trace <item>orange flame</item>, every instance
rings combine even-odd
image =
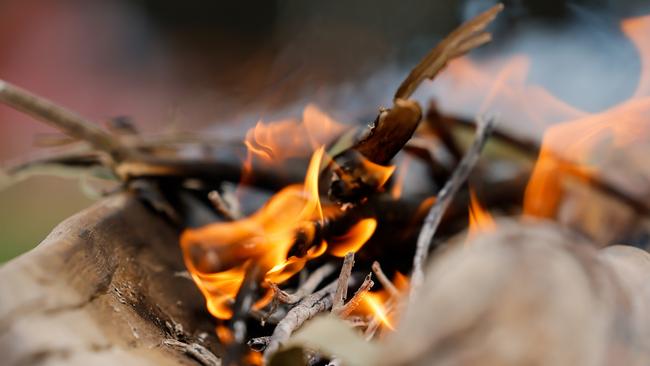
[[[339,257],[343,257],[350,252],[357,252],[370,238],[376,229],[377,221],[371,218],[361,220],[357,223],[344,235],[333,239],[330,244],[331,247],[329,252],[333,255]]]
[[[379,187],[383,187],[395,170],[396,167],[394,165],[388,166],[383,166],[375,163],[365,158],[362,159],[362,163],[364,167],[365,174],[367,175],[366,179],[369,179],[377,183],[376,186]]]
[[[471,113],[497,112],[502,120],[526,123],[512,124],[508,127],[512,132],[529,136],[543,136],[542,147],[525,194],[524,214],[541,217],[552,217],[556,215],[565,189],[566,178],[585,180],[591,179],[602,171],[602,164],[612,152],[635,145],[643,145],[649,142],[650,116],[650,37],[650,15],[624,20],[621,24],[622,31],[636,47],[641,61],[641,71],[636,89],[631,98],[599,113],[588,113],[561,100],[540,86],[528,84],[531,59],[526,55],[517,55],[504,62],[498,58],[478,63],[467,57],[454,60],[435,82],[434,89],[445,92],[439,95],[438,104],[449,110],[462,110],[467,112],[467,105],[475,108]],[[449,90],[457,91],[449,94]]]
[[[301,269],[308,260],[322,255],[328,246],[325,242],[309,249],[304,257],[287,256],[295,239],[296,230],[314,221],[322,220],[323,216],[318,191],[318,171],[325,150],[321,147],[313,154],[306,176],[304,185],[291,185],[279,192],[261,209],[250,217],[234,222],[219,222],[197,229],[188,229],[181,235],[181,243],[186,264],[193,278],[206,298],[208,309],[215,317],[223,319],[231,317],[229,302],[233,300],[243,280],[247,267],[252,261],[256,261],[266,274],[265,280],[280,283],[285,281]],[[263,306],[267,302],[264,298],[257,306]]]
[[[550,128],[545,133],[541,151],[525,194],[524,205],[524,213],[534,216],[551,217],[556,214],[564,189],[564,178],[568,176],[579,179],[588,180],[599,172],[599,157],[608,156],[614,151],[641,144],[647,144],[650,127],[648,116],[650,112],[650,40],[647,36],[650,32],[650,15],[623,21],[621,25],[622,31],[630,38],[637,48],[641,57],[642,69],[636,91],[630,99],[600,113],[580,117]]]
[[[397,271],[392,282],[395,287],[398,291],[400,295],[396,299],[386,288],[378,291],[364,293],[362,296],[362,301],[359,307],[355,310],[355,314],[368,316],[377,319],[382,327],[391,330],[395,330],[395,325],[398,319],[398,306],[400,301],[408,292],[408,278]]]
[[[188,229],[181,235],[181,243],[187,268],[206,299],[207,307],[211,314],[220,319],[229,319],[232,315],[230,306],[244,279],[248,267],[254,263],[260,266],[264,274],[264,280],[276,283],[283,283],[303,268],[306,262],[323,254],[329,246],[324,240],[308,249],[303,257],[289,256],[289,252],[295,243],[297,232],[313,232],[313,223],[320,221],[322,225],[324,215],[320,200],[318,187],[319,169],[324,156],[324,147],[315,151],[310,162],[303,185],[292,185],[285,188],[272,197],[265,206],[249,217],[238,221],[214,223],[197,229]],[[376,227],[376,219],[369,218],[360,221],[345,235],[333,239],[332,254],[337,255],[359,250],[372,235]],[[270,291],[267,295],[256,302],[255,308],[259,309],[271,301]]]
[[[385,306],[383,296],[378,293],[367,292],[369,293],[364,294],[363,300],[367,306],[371,309],[372,314],[379,319],[384,326],[391,330],[395,329],[390,320],[388,316],[386,307]]]
[[[478,199],[474,190],[470,188],[469,224],[469,236],[473,235],[479,232],[493,231],[496,227],[494,220],[490,214],[481,204]]]
[[[333,138],[341,134],[346,129],[345,125],[341,124],[330,117],[313,104],[308,104],[303,111],[302,121],[292,120],[286,120],[269,123],[258,122],[256,126],[247,132],[244,142],[252,156],[258,157],[268,163],[277,163],[290,158],[307,156],[315,149],[330,142]]]
[[[394,180],[393,186],[391,187],[390,194],[392,198],[396,200],[400,198],[402,194],[405,179],[411,160],[408,156],[403,159],[402,163],[399,168]]]

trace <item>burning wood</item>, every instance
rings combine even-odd
[[[495,127],[495,119],[479,117],[471,143],[462,143],[458,135],[467,134],[467,123],[443,115],[432,105],[425,113],[411,95],[425,79],[433,79],[450,61],[491,40],[486,28],[503,8],[499,4],[458,28],[422,59],[397,89],[391,109],[382,109],[369,129],[346,128],[313,105],[306,106],[301,121],[260,122],[246,134],[243,142],[223,144],[199,138],[150,141],[139,135],[136,128],[122,120],[107,131],[71,112],[5,82],[0,82],[0,100],[56,126],[70,137],[90,144],[92,148],[23,164],[10,172],[20,172],[30,166],[54,163],[73,167],[102,166],[128,189],[180,228],[180,247],[188,275],[203,296],[218,342],[211,348],[181,331],[160,343],[180,351],[207,365],[268,365],[285,359],[334,364],[515,364],[526,363],[589,364],[592,351],[602,349],[593,359],[610,360],[615,356],[633,363],[649,354],[647,347],[617,347],[628,335],[634,345],[644,345],[650,331],[634,324],[648,303],[647,291],[636,294],[649,270],[646,251],[596,250],[593,243],[617,239],[603,234],[590,241],[566,234],[556,227],[498,222],[489,212],[494,208],[505,214],[525,214],[562,221],[582,217],[589,204],[565,182],[572,178],[581,190],[594,188],[626,208],[646,207],[624,211],[629,222],[650,211],[648,201],[634,198],[650,190],[607,190],[611,182],[588,162],[613,133],[612,147],[643,141],[636,133],[646,125],[645,104],[637,96],[617,108],[548,129],[541,148],[497,129],[491,142],[525,155],[528,164],[515,165],[517,173],[505,180],[497,162],[478,160]],[[269,199],[255,210],[246,208],[246,189],[255,186]],[[247,155],[243,163],[222,158],[221,147]],[[649,21],[627,23],[624,28],[633,40],[639,27]],[[594,306],[594,319],[577,313],[576,303],[585,309]],[[349,345],[323,340],[326,333],[351,341]],[[572,225],[588,233],[599,232],[597,225]],[[470,234],[457,241],[449,238],[467,227]],[[477,194],[476,183],[489,187],[489,194]],[[571,338],[580,338],[578,351],[570,349]],[[416,193],[406,191],[411,185],[424,182]],[[542,314],[532,321],[524,321],[532,312]],[[575,304],[563,298],[576,293]],[[489,346],[477,345],[476,339],[485,339]],[[626,116],[618,126],[609,121]],[[566,215],[567,205],[578,208]],[[202,150],[197,156],[187,150]]]

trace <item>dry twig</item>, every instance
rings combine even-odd
[[[278,323],[271,336],[269,343],[264,352],[264,357],[267,361],[273,353],[277,351],[282,344],[288,340],[292,333],[302,325],[306,321],[312,318],[319,313],[331,308],[333,300],[333,296],[337,286],[338,281],[334,281],[320,290],[306,297],[287,313],[286,317]]]
[[[217,357],[205,347],[197,343],[186,343],[182,342],[172,339],[167,339],[162,342],[166,345],[179,350],[183,352],[197,360],[201,365],[206,366],[221,366],[221,360]]]
[[[410,299],[413,299],[423,281],[424,277],[423,267],[427,259],[432,239],[439,225],[443,215],[455,195],[466,180],[474,166],[478,161],[482,149],[492,129],[494,121],[493,119],[484,119],[480,118],[477,122],[478,124],[474,141],[454,171],[449,179],[439,193],[436,201],[429,211],[423,223],[416,245],[416,251],[413,262],[413,270],[411,279],[410,294]]]
[[[291,305],[297,303],[305,297],[313,293],[320,283],[328,276],[333,273],[336,267],[333,263],[327,263],[312,272],[304,283],[293,293],[288,293],[282,290],[274,283],[268,283],[275,292],[275,295],[280,302]]]
[[[98,150],[106,152],[118,160],[127,158],[135,155],[135,152],[124,145],[117,138],[101,128],[96,124],[82,117],[75,113],[55,104],[47,99],[37,96],[23,89],[0,79],[0,101],[14,108],[24,112],[51,125],[67,134],[69,136],[89,143]]]
[[[402,83],[395,94],[394,99],[408,99],[424,79],[432,79],[446,66],[449,61],[466,53],[472,49],[487,43],[491,40],[491,34],[485,31],[485,29],[503,9],[503,4],[497,4],[488,10],[462,25],[451,33],[423,58]]]
[[[332,310],[333,313],[338,314],[344,304],[344,302],[347,297],[348,284],[354,264],[354,253],[350,252],[345,255],[344,260],[339,277],[337,282],[337,286],[333,301]]]
[[[386,290],[390,293],[391,297],[400,297],[400,292],[384,273],[378,261],[374,261],[372,265],[372,269],[378,280]]]
[[[374,283],[371,278],[372,274],[370,272],[366,277],[361,285],[350,300],[343,306],[338,309],[335,313],[340,316],[344,318],[348,316],[357,308],[360,303],[362,299],[364,294],[368,292],[374,285]]]

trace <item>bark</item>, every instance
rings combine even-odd
[[[121,194],[107,199],[61,223],[38,247],[0,267],[0,338],[0,352],[4,365],[59,364],[77,365],[98,364],[143,365],[165,365],[192,364],[199,361],[190,354],[169,345],[171,340],[200,345],[213,351],[216,343],[213,333],[214,323],[205,310],[203,297],[189,279],[175,275],[184,269],[176,230],[128,194]]]
[[[462,242],[437,256],[429,266],[423,288],[402,318],[399,330],[388,339],[379,358],[383,365],[588,365],[646,365],[650,357],[650,328],[647,311],[650,301],[647,279],[650,274],[650,254],[637,248],[619,246],[598,250],[596,245],[549,223],[533,225],[519,222],[499,222],[497,232],[481,234],[469,242]]]

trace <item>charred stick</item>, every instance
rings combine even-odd
[[[239,365],[245,365],[245,356],[248,351],[245,346],[246,330],[246,320],[253,305],[258,287],[259,282],[263,274],[260,265],[253,264],[248,267],[243,281],[236,296],[233,308],[233,315],[230,324],[233,337],[233,341],[227,346],[223,361],[224,366]]]
[[[247,344],[252,350],[260,352],[264,351],[269,343],[271,337],[267,336],[261,336],[263,337],[258,337],[250,339],[247,343]]]
[[[492,138],[496,141],[503,143],[515,149],[522,154],[530,156],[531,159],[535,159],[539,153],[540,149],[539,143],[531,139],[526,138],[522,136],[516,136],[501,129],[495,128],[492,133]],[[467,130],[473,130],[475,126],[474,122],[467,119],[444,116],[439,117],[449,121],[450,125],[452,124],[457,127]],[[433,125],[436,121],[431,121]]]
[[[378,261],[374,261],[372,265],[372,270],[378,280],[386,290],[390,293],[391,297],[400,297],[400,292],[395,286],[388,278],[383,271]]]
[[[347,296],[348,285],[354,263],[354,254],[355,253],[351,252],[345,255],[343,263],[337,283],[337,287],[335,293],[333,301],[332,310],[333,313],[338,314],[343,306],[345,300]]]
[[[504,6],[499,4],[462,25],[431,50],[409,74],[396,91],[394,98],[393,108],[381,111],[374,123],[364,138],[334,158],[333,167],[333,177],[329,193],[331,200],[343,203],[357,203],[378,190],[384,182],[373,177],[372,170],[368,168],[366,160],[376,164],[385,165],[400,151],[412,136],[422,117],[422,111],[417,102],[408,99],[424,79],[432,79],[442,70],[451,59],[462,55],[472,49],[490,41],[491,35],[484,31]]]
[[[641,200],[622,190],[614,184],[607,181],[600,176],[594,174],[587,180],[582,179],[580,181],[589,185],[606,195],[614,198],[629,206],[639,214],[646,216],[650,216],[650,207]],[[521,153],[529,156],[531,160],[537,159],[540,151],[540,147],[538,143],[530,139],[512,134],[500,129],[494,129],[492,133],[492,137],[495,141],[499,141],[515,149]],[[459,118],[453,118],[454,123],[461,128],[466,129],[474,128],[471,121]],[[572,165],[571,161],[562,160],[562,164]],[[555,157],[560,161],[561,157]]]
[[[479,119],[474,141],[448,180],[439,193],[435,202],[429,211],[422,226],[416,245],[416,252],[413,261],[413,269],[410,290],[410,299],[413,299],[421,286],[424,278],[423,268],[428,256],[430,245],[445,212],[451,203],[457,192],[467,179],[474,166],[478,161],[483,147],[489,136],[493,126],[494,119]]]
[[[449,153],[452,155],[456,162],[462,158],[462,151],[457,142],[452,132],[452,129],[456,123],[456,119],[445,116],[440,113],[434,101],[431,101],[425,116],[424,122],[431,129],[444,145]]]
[[[370,272],[366,277],[361,285],[350,300],[346,304],[340,308],[335,312],[339,316],[344,318],[348,316],[357,308],[361,301],[363,297],[374,285],[374,283],[371,278],[372,274]]]
[[[394,98],[397,99],[405,99],[410,97],[424,79],[433,79],[447,64],[451,59],[461,56],[474,48],[484,44],[491,40],[491,35],[485,29],[503,9],[503,4],[497,4],[485,12],[463,24],[455,30],[444,39],[421,60],[402,83],[396,92]]]
[[[76,139],[83,140],[89,143],[98,150],[107,152],[117,160],[122,160],[132,156],[136,153],[124,145],[115,137],[92,122],[71,111],[52,102],[5,81],[0,80],[0,102],[4,103],[14,108],[30,115],[60,130],[69,136]]]
[[[385,165],[399,152],[411,137],[420,122],[422,114],[421,109],[417,102],[408,100],[396,100],[392,109],[381,111],[366,136],[349,149],[336,156],[331,164],[333,176],[329,192],[330,199],[339,202],[358,202],[379,190],[385,181],[384,176],[368,165],[374,164]]]
[[[288,340],[292,333],[308,320],[320,313],[325,311],[331,308],[338,281],[334,281],[320,290],[306,297],[302,300],[293,308],[289,311],[284,319],[278,323],[272,334],[269,342],[264,352],[264,358],[268,361],[273,354],[279,349],[282,344]]]

